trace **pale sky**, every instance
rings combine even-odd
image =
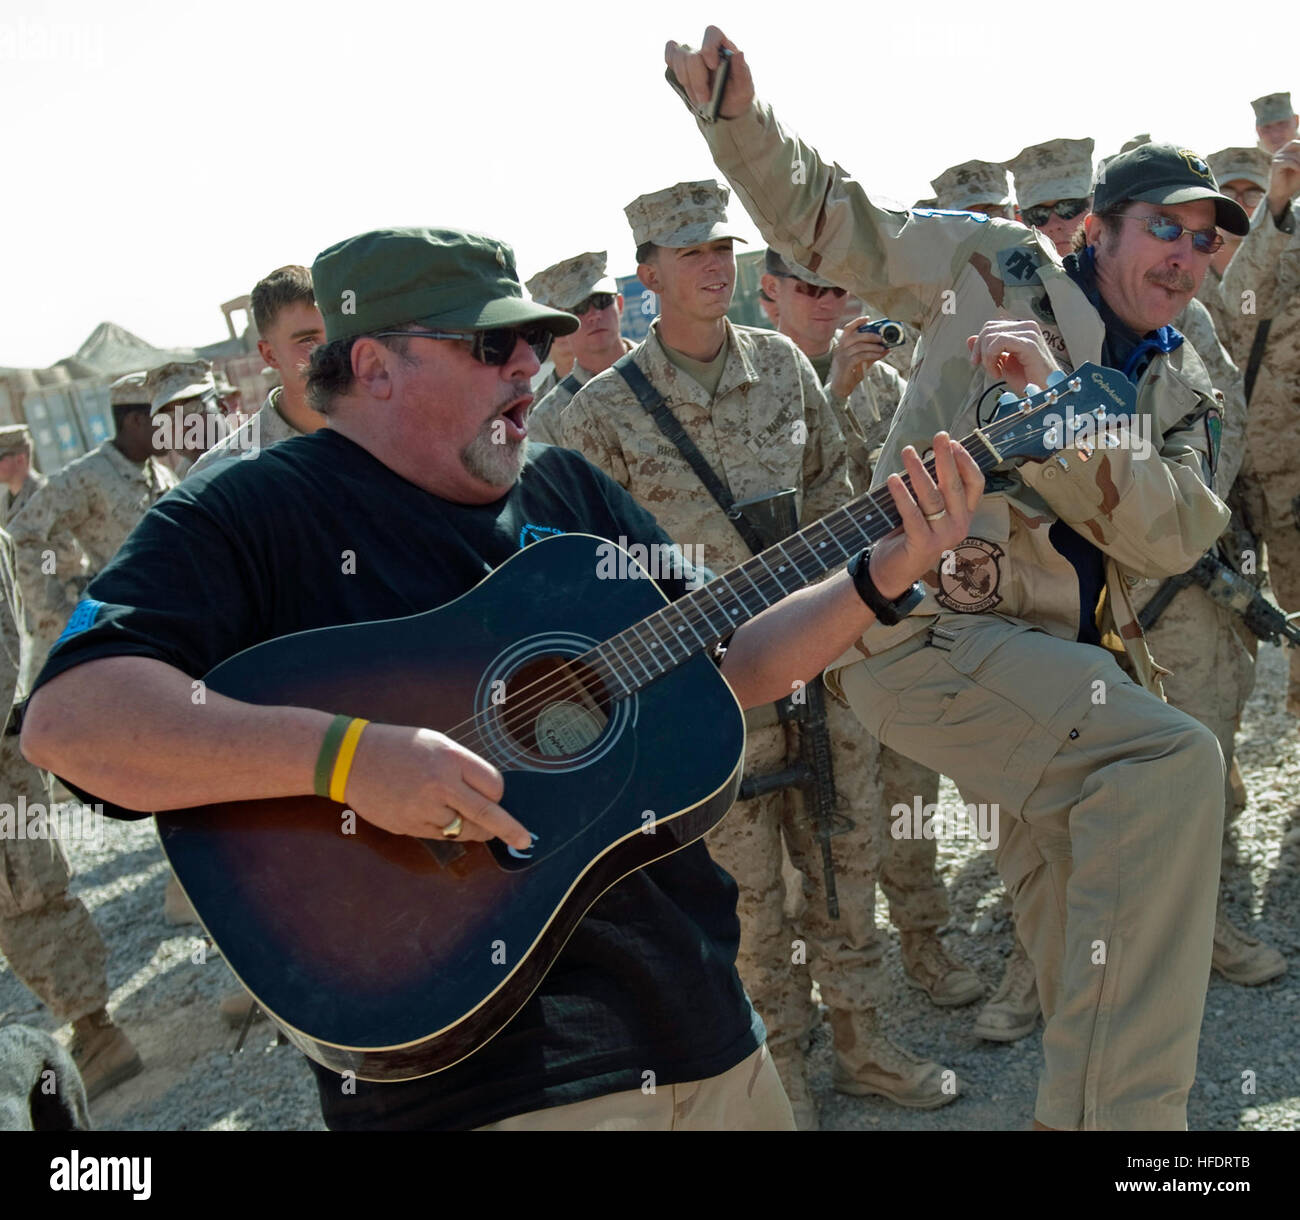
[[[459,225],[491,233],[515,245],[521,277],[580,251],[608,249],[613,274],[633,272],[633,246],[622,208],[638,194],[717,173],[688,114],[663,80],[662,46],[669,37],[699,45],[706,22],[715,21],[746,52],[759,91],[785,123],[873,190],[905,204],[930,193],[929,178],[972,157],[999,161],[1048,138],[1094,136],[1100,156],[1141,130],[1202,152],[1255,142],[1250,98],[1299,86],[1293,22],[1276,9],[1271,34],[1255,6],[1238,6],[1251,24],[1234,27],[1226,10],[1197,4],[978,4],[963,0],[850,4],[656,0],[550,5],[534,0],[441,3],[232,1],[195,8],[174,3],[6,0],[0,15],[0,131],[5,170],[0,285],[0,366],[41,367],[73,353],[100,321],[112,320],[158,346],[194,346],[226,337],[218,303],[247,292],[261,275],[286,262],[306,263],[336,240],[383,225]]]

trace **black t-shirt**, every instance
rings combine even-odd
[[[606,476],[570,450],[531,444],[521,478],[503,499],[485,506],[463,506],[433,496],[400,477],[358,446],[329,429],[203,471],[154,504],[111,563],[91,584],[37,680],[37,687],[77,664],[109,655],[153,657],[198,678],[241,649],[293,631],[421,613],[458,597],[523,546],[549,534],[580,531],[647,544],[669,541],[654,519]],[[455,1129],[642,1086],[651,1071],[657,1087],[716,1075],[738,1064],[762,1043],[764,1028],[745,995],[734,965],[739,940],[735,884],[698,842],[619,881],[585,915],[537,992],[498,1035],[462,1062],[430,1077],[388,1085],[355,1080],[355,1093],[344,1093],[340,1076],[315,1064],[324,1121],[333,1129]],[[661,583],[669,597],[681,596],[692,573]]]

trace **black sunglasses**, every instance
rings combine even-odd
[[[1089,198],[1068,198],[1058,200],[1051,204],[1039,205],[1021,208],[1022,219],[1031,226],[1040,227],[1048,222],[1053,213],[1064,220],[1073,219],[1089,208]]]
[[[443,340],[455,340],[470,341],[471,356],[485,365],[501,367],[508,364],[520,339],[527,343],[539,361],[544,362],[548,357],[554,336],[551,330],[543,324],[535,323],[517,327],[506,327],[464,332],[420,330],[397,330],[372,332],[371,337],[422,337]]]
[[[610,293],[594,293],[567,311],[579,316],[584,316],[590,309],[601,310],[609,308],[615,302],[615,295]]]

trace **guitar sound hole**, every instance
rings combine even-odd
[[[502,726],[513,742],[527,753],[549,759],[572,757],[583,753],[601,736],[608,722],[609,698],[595,671],[571,658],[548,656],[532,659],[514,673],[507,682],[499,714]]]

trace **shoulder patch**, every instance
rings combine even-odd
[[[55,647],[67,640],[85,632],[93,626],[104,603],[96,600],[83,598],[73,610],[63,631],[55,642]]]
[[[1041,282],[1039,273],[1042,257],[1036,250],[1030,247],[1015,247],[997,251],[997,263],[1000,276],[1005,282],[1022,285]]]

